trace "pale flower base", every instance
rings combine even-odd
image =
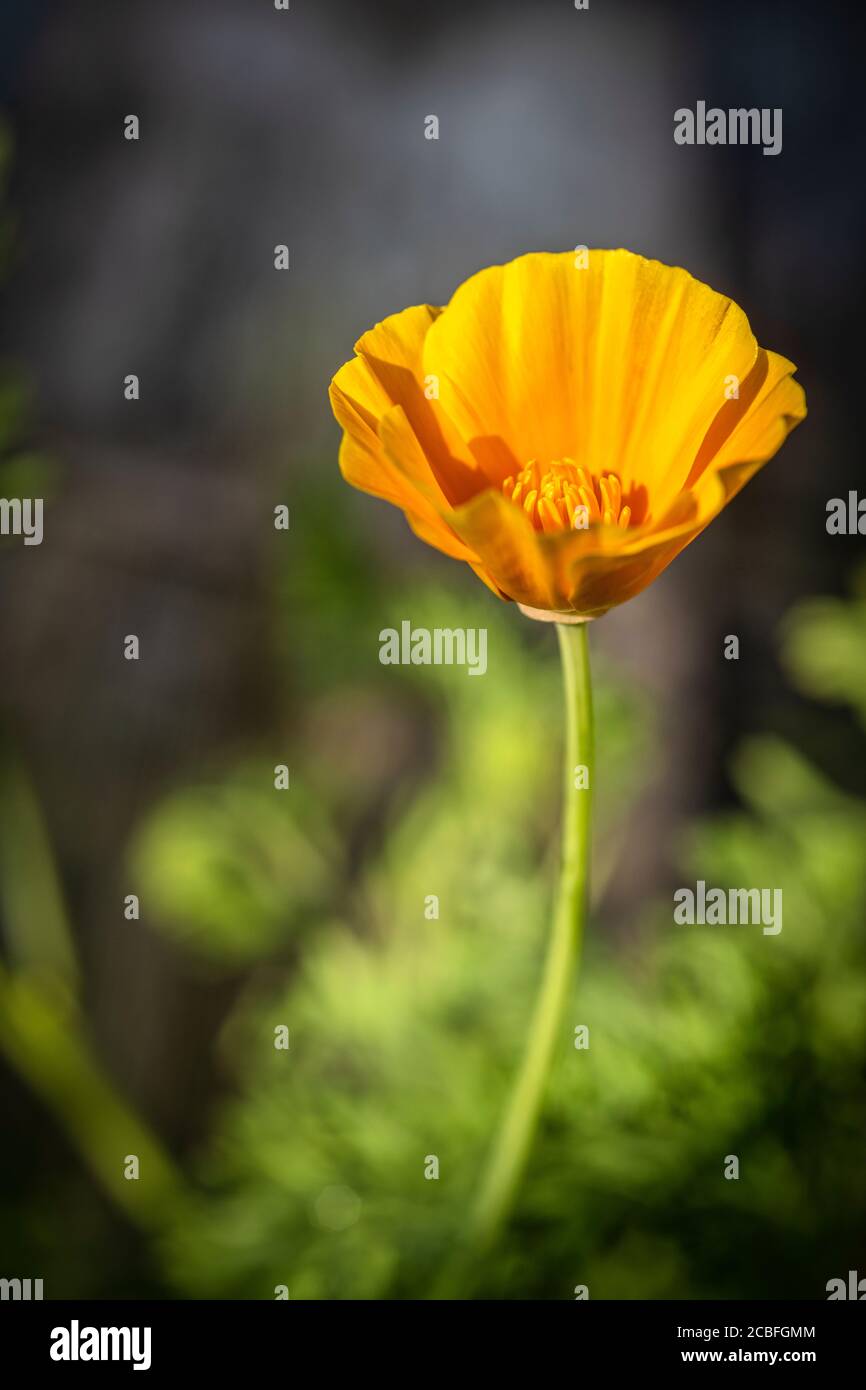
[[[534,620],[566,625],[574,625],[592,621],[591,617],[568,612],[560,612],[530,607],[517,603],[519,610],[526,616]]]

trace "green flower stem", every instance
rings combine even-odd
[[[522,1179],[538,1122],[550,1065],[557,1050],[564,1048],[563,1015],[579,965],[588,902],[593,766],[593,719],[587,624],[556,625],[563,667],[566,725],[561,868],[546,961],[521,1067],[471,1218],[469,1237],[476,1256],[488,1249],[506,1222]],[[586,786],[578,786],[575,768],[582,763],[587,769]]]

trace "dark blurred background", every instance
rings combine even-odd
[[[453,625],[469,603],[513,657],[551,668],[540,728],[559,727],[554,646],[447,560],[416,542],[397,511],[350,492],[340,480],[326,384],[365,327],[412,302],[442,303],[472,271],[531,250],[620,245],[687,269],[744,306],[760,343],[796,361],[811,413],[781,453],[650,591],[594,628],[604,701],[624,727],[611,820],[620,835],[597,908],[611,958],[627,962],[643,933],[635,906],[663,899],[682,878],[678,844],[703,819],[749,814],[732,762],[745,739],[782,739],[834,783],[859,831],[866,777],[855,678],[824,690],[808,659],[839,627],[862,539],[826,535],[826,500],[858,486],[864,128],[858,108],[861,51],[845,8],[805,3],[593,3],[582,13],[565,0],[423,5],[296,0],[285,14],[263,0],[69,0],[63,4],[5,1],[0,22],[0,90],[4,161],[0,428],[9,468],[31,468],[50,498],[42,547],[7,544],[0,556],[0,730],[4,741],[6,990],[21,969],[34,997],[10,998],[1,1098],[14,1141],[2,1147],[3,1274],[47,1274],[47,1296],[208,1293],[208,1260],[182,1244],[166,1213],[202,1204],[202,1230],[226,1224],[221,1295],[269,1297],[274,1215],[296,1199],[304,1232],[367,1232],[362,1259],[380,1273],[368,1296],[419,1294],[438,1239],[421,1222],[410,1253],[384,1239],[394,1212],[356,1218],[345,1154],[320,1186],[284,1137],[256,1164],[248,1155],[275,1100],[240,1041],[274,996],[300,987],[313,924],[339,922],[355,942],[378,937],[377,893],[387,893],[395,841],[471,726],[466,693],[383,679],[376,635],[406,595]],[[654,1235],[634,1234],[631,1178],[617,1179],[603,1233],[583,1238],[608,1296],[638,1296],[634,1268],[670,1270],[648,1296],[781,1296],[781,1269],[808,1298],[857,1255],[829,1238],[825,1271],[803,1231],[793,1256],[764,1231],[766,1257],[738,1273],[715,1223],[686,1230],[673,1215],[688,1159],[656,1182]],[[673,143],[673,111],[706,105],[783,108],[783,152],[775,159],[752,147],[684,148]],[[520,872],[535,896],[545,894],[556,821],[554,757],[531,814],[525,788],[512,807],[532,853]],[[530,1210],[519,1227],[540,1273],[534,1285],[515,1253],[500,1293],[569,1297],[545,1268],[543,1216]],[[789,663],[779,659],[784,616],[814,594],[838,603]],[[165,1185],[138,1198],[114,1175],[147,1142]],[[302,786],[284,825],[273,826],[272,767],[300,768]],[[323,1255],[321,1280],[297,1285],[317,1297],[357,1292]],[[809,1090],[789,1039],[770,1070]],[[280,1152],[299,1189],[282,1200],[273,1170]],[[364,992],[364,970],[347,962],[345,990]],[[142,660],[121,659],[125,634],[140,635]],[[835,1098],[857,1125],[847,1072]],[[141,921],[124,920],[123,898],[142,894]],[[291,532],[274,532],[273,508],[291,506]],[[290,246],[291,271],[274,272],[274,244]],[[740,662],[722,659],[724,635],[740,635]],[[849,881],[852,939],[859,942],[859,898]],[[440,855],[460,856],[463,837],[444,834]],[[366,1078],[345,1101],[363,1119]],[[126,374],[140,376],[140,401],[123,398]],[[140,140],[122,138],[127,114],[140,117]],[[427,114],[440,117],[439,142],[423,139]],[[770,1137],[795,1122],[762,1113]],[[291,1103],[315,1107],[318,1078]],[[834,1191],[849,1150],[840,1138]],[[291,874],[278,860],[291,840]]]

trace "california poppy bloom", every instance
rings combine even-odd
[[[777,449],[806,412],[804,395],[788,359],[759,347],[741,308],[685,272],[622,250],[556,254],[536,253],[479,272],[462,285],[444,309],[423,305],[393,315],[364,334],[330,386],[332,406],[344,433],[339,462],[346,481],[401,508],[416,533],[430,545],[470,565],[493,591],[543,618],[596,617],[642,591],[715,516]]]
[[[587,913],[594,741],[587,622],[641,592],[712,519],[771,456],[807,412],[791,361],[759,347],[741,309],[680,269],[617,250],[561,255],[532,254],[476,274],[459,288],[444,310],[420,305],[386,319],[358,340],[355,356],[332,379],[330,401],[344,432],[339,462],[346,481],[401,508],[422,540],[467,564],[501,598],[516,601],[527,615],[556,622],[564,675],[566,724],[561,868],[548,950],[522,1064],[469,1221],[469,1261],[478,1259],[501,1229],[517,1192],[542,1104],[546,1076],[557,1050],[569,1045],[562,1023],[577,967]],[[467,1287],[466,1264],[446,1272],[438,1292]]]

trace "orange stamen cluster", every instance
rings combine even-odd
[[[597,482],[588,470],[568,459],[543,468],[533,459],[517,475],[506,478],[502,484],[502,491],[507,498],[523,508],[536,530],[547,532],[584,528],[589,524],[600,524],[627,529],[631,518],[631,507],[622,505],[622,491],[619,479],[612,473],[601,476]]]

